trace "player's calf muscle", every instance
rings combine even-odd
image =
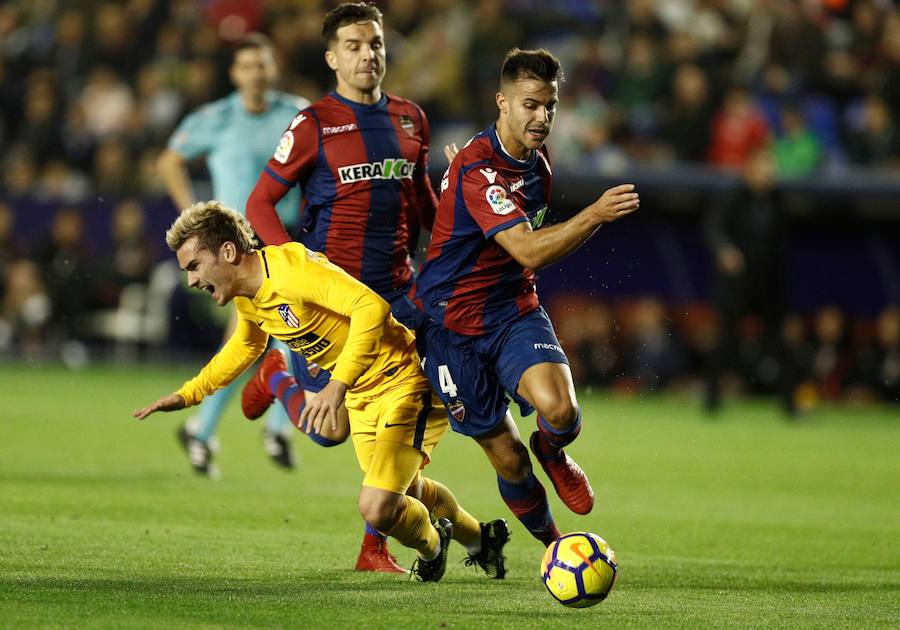
[[[527,449],[521,441],[508,434],[504,433],[497,437],[486,439],[476,439],[485,451],[496,472],[504,479],[511,482],[520,482],[527,478],[532,469]]]

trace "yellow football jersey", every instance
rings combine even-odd
[[[370,289],[316,252],[308,250],[300,243],[289,243],[279,246],[269,246],[257,251],[264,274],[262,286],[253,298],[237,297],[233,300],[239,317],[235,333],[194,379],[187,381],[178,392],[189,405],[197,404],[203,397],[228,384],[250,365],[265,349],[270,334],[331,373],[333,378],[349,385],[348,395],[370,398],[408,379],[426,379],[419,369],[413,334],[392,317],[388,303]]]

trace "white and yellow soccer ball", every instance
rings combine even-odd
[[[542,580],[548,591],[557,601],[566,606],[576,608],[590,607],[599,603],[605,599],[613,587],[617,576],[617,565],[615,553],[603,539],[595,534],[586,532],[566,534],[555,540],[546,550],[541,563],[541,572]]]

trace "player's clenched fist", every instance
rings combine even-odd
[[[606,190],[600,198],[589,207],[593,215],[602,223],[613,221],[638,209],[639,205],[639,196],[635,191],[634,184],[622,184]]]

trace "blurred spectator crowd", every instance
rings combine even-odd
[[[721,374],[727,394],[765,394],[781,398],[785,411],[794,414],[810,411],[823,401],[849,400],[860,404],[876,400],[900,403],[900,309],[895,304],[884,309],[876,319],[851,318],[835,305],[827,305],[806,316],[793,312],[783,320],[780,344],[767,344],[759,317],[748,315],[737,324],[738,352],[734,365]],[[654,297],[607,301],[583,294],[553,300],[549,309],[561,342],[567,352],[576,384],[609,387],[629,396],[664,389],[696,389],[698,375],[704,372],[719,335],[717,316],[709,304],[700,303],[671,306]]]
[[[387,0],[377,3],[385,14],[388,66],[385,89],[421,103],[431,122],[433,147],[465,139],[495,119],[494,96],[501,57],[510,47],[547,47],[561,58],[566,76],[551,147],[555,165],[564,172],[617,174],[633,166],[696,163],[737,172],[760,147],[772,150],[780,179],[834,174],[858,167],[900,173],[900,8],[890,0]],[[118,310],[130,285],[149,286],[161,251],[147,244],[145,201],[165,197],[155,161],[184,114],[231,91],[227,70],[233,45],[251,31],[265,32],[275,41],[281,72],[280,89],[315,100],[332,87],[333,75],[324,62],[320,29],[325,12],[336,3],[308,0],[15,0],[0,4],[0,285],[0,351],[40,354],[45,343],[90,337],[98,327],[83,326],[86,317]],[[560,335],[573,351],[576,381],[656,388],[679,381],[679,374],[700,372],[699,356],[710,347],[715,318],[677,316],[651,297],[622,308],[597,303],[558,317]],[[820,395],[831,398],[858,387],[896,401],[898,393],[898,313],[889,307],[877,321],[841,322],[826,341],[820,313],[785,324],[803,366],[798,383],[814,382]],[[57,205],[45,234],[25,247],[17,235],[16,218],[23,199]],[[86,246],[84,207],[98,200],[112,200],[108,253],[93,252]],[[767,388],[749,358],[740,379]]]
[[[16,218],[9,203],[0,203],[0,356],[11,353],[37,358],[52,350],[61,350],[64,357],[78,364],[87,358],[83,342],[105,336],[105,331],[91,324],[91,317],[105,312],[116,312],[127,300],[127,292],[149,285],[158,257],[157,239],[148,237],[145,231],[146,212],[139,202],[128,199],[114,206],[110,220],[111,244],[103,253],[93,250],[88,244],[84,214],[77,206],[63,205],[55,212],[46,233],[36,238],[27,251],[16,233]]]
[[[772,143],[782,176],[795,177],[854,164],[897,169],[900,155],[900,9],[889,0],[598,0],[553,1],[511,0],[391,0],[379,3],[385,14],[389,63],[385,88],[421,103],[433,123],[435,142],[464,139],[494,119],[498,63],[510,46],[546,46],[560,56],[567,74],[553,144],[556,163],[573,169],[614,171],[629,162],[703,162],[722,167],[739,167],[753,149]],[[293,0],[104,0],[19,0],[0,5],[0,142],[4,147],[3,185],[8,196],[32,194],[75,202],[92,195],[162,194],[154,159],[184,113],[231,91],[227,76],[230,47],[250,31],[266,31],[278,47],[283,89],[315,100],[331,87],[332,73],[324,63],[320,27],[329,2]]]

